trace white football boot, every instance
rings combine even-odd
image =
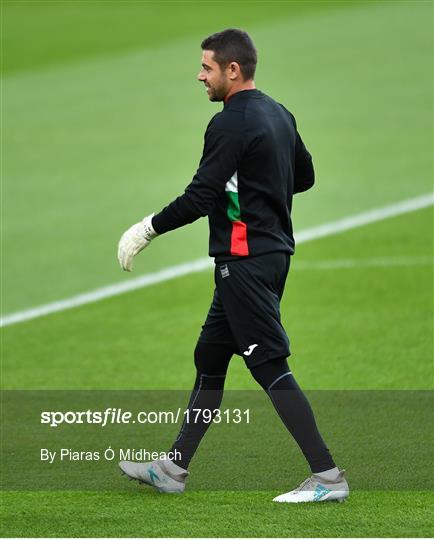
[[[317,502],[330,501],[334,501],[343,502],[349,496],[349,487],[344,475],[345,470],[341,470],[334,481],[327,480],[318,474],[314,474],[303,482],[294,490],[278,496],[273,499],[274,502],[291,503]]]
[[[170,460],[158,460],[150,462],[142,462],[122,461],[118,463],[122,473],[128,476],[130,479],[139,481],[139,483],[145,483],[155,488],[160,492],[173,493],[182,493],[185,489],[185,483],[188,472],[175,464]]]

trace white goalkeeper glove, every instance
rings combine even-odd
[[[152,239],[157,236],[157,234],[152,226],[152,219],[155,214],[151,214],[138,223],[129,228],[122,236],[119,242],[118,249],[118,258],[121,268],[126,271],[131,271],[133,264],[133,258],[141,251],[148,246]]]

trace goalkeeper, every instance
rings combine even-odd
[[[197,171],[184,193],[157,214],[148,216],[125,232],[119,243],[118,256],[122,269],[131,271],[134,257],[156,237],[208,215],[210,232],[209,253],[215,260],[215,288],[212,304],[193,353],[197,374],[188,408],[217,410],[221,402],[228,365],[233,354],[241,355],[254,378],[268,394],[279,416],[300,447],[313,473],[294,490],[276,497],[274,501],[293,503],[345,499],[350,492],[343,471],[339,470],[318,430],[311,407],[288,367],[287,358],[290,354],[289,341],[280,319],[280,302],[294,249],[291,216],[293,194],[308,190],[314,183],[314,171],[311,157],[298,133],[294,116],[281,105],[254,87],[254,77],[257,59],[256,50],[250,36],[241,30],[227,29],[202,41],[202,64],[198,79],[203,85],[210,101],[223,103],[223,109],[212,118],[206,130],[203,154]],[[210,423],[199,419],[196,423],[184,422],[172,448],[181,457],[178,461],[160,460],[148,463],[120,462],[120,468],[129,477],[152,485],[163,492],[184,492],[189,464]]]

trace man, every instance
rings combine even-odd
[[[224,101],[223,110],[212,118],[206,130],[203,155],[194,178],[183,194],[157,214],[148,216],[125,232],[119,243],[118,257],[122,268],[130,272],[134,257],[157,236],[192,222],[203,216],[208,216],[210,231],[210,256],[215,258],[215,292],[209,312],[195,349],[196,382],[187,408],[213,411],[220,407],[227,368],[233,354],[242,355],[255,380],[265,389],[281,419],[300,447],[310,466],[313,475],[292,491],[276,497],[273,501],[295,503],[345,499],[350,491],[343,472],[338,469],[318,431],[311,408],[288,367],[289,341],[281,322],[279,308],[294,247],[290,214],[293,194],[307,190],[314,184],[314,172],[311,157],[298,134],[294,116],[272,99],[256,89],[254,79],[257,57],[254,45],[248,34],[240,30],[228,29],[202,41],[202,67],[197,79],[204,84],[210,101]],[[171,450],[182,456],[179,460],[160,460],[149,463],[120,462],[120,469],[130,477],[151,485],[164,492],[180,492],[184,490],[189,463],[209,425],[200,415],[197,421],[185,421]]]

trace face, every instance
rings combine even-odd
[[[214,56],[214,51],[204,50],[202,56],[202,66],[198,76],[198,80],[204,83],[209,100],[215,102],[222,101],[229,91],[231,84],[230,69],[228,68],[222,71],[218,63],[213,60]]]

